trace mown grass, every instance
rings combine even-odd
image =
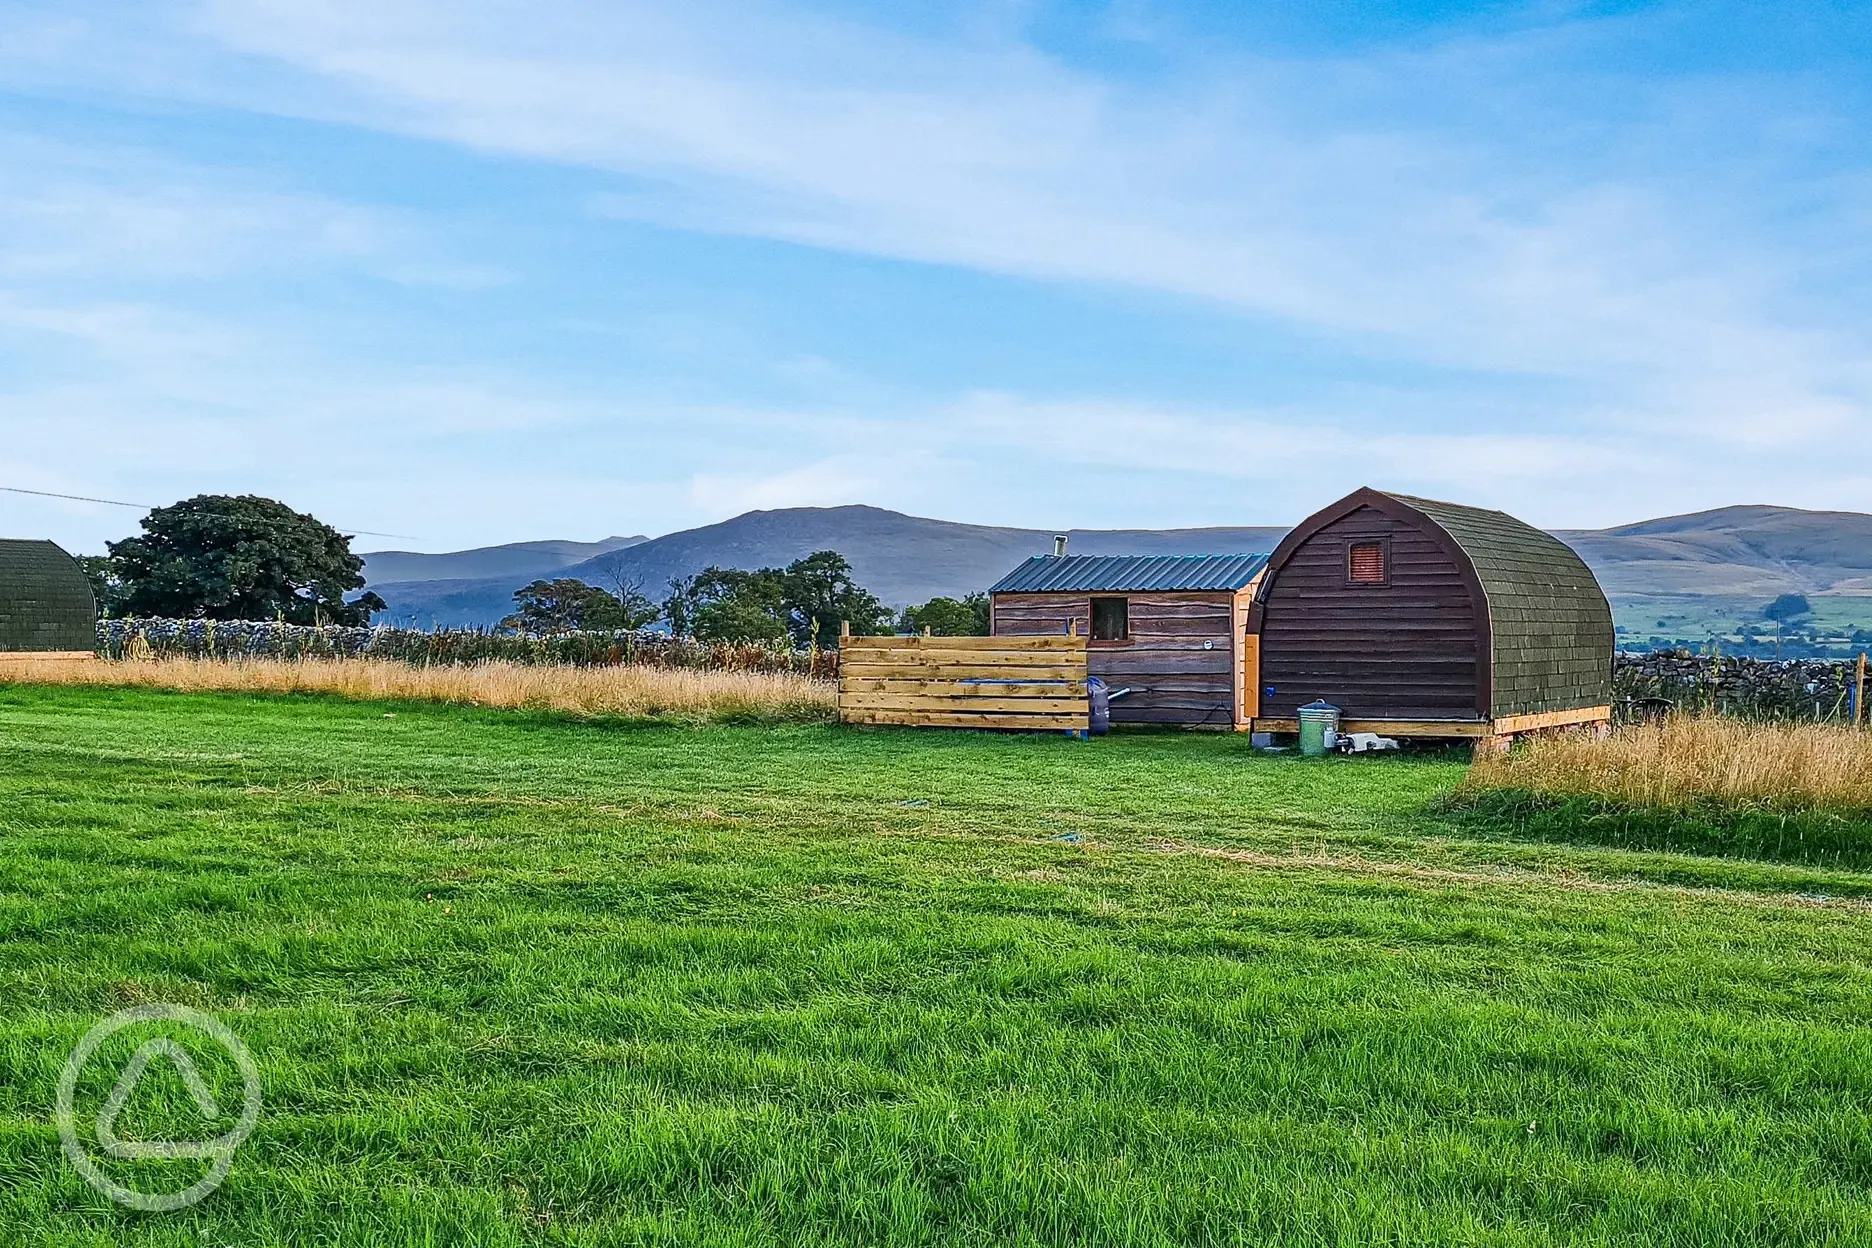
[[[1171,734],[1103,739],[579,723],[549,714],[317,699],[15,686],[0,696],[0,1242],[34,1244],[986,1244],[1847,1244],[1872,1238],[1872,952],[1864,938],[1871,878],[1853,872],[1477,838],[1424,811],[1463,774],[1460,759],[1301,760],[1254,757],[1239,739]],[[228,1021],[259,1060],[267,1108],[223,1189],[184,1213],[131,1215],[92,1193],[61,1158],[48,1107],[65,1052],[101,1014],[145,998],[194,1004]]]

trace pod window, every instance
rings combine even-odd
[[[1387,543],[1379,541],[1349,543],[1347,547],[1347,579],[1349,583],[1381,585],[1388,582],[1388,554]]]
[[[1120,597],[1108,598],[1092,598],[1091,603],[1091,639],[1103,641],[1124,640],[1128,638],[1128,599]]]

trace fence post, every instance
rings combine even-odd
[[[1853,728],[1864,728],[1866,715],[1866,651],[1859,651],[1859,679],[1853,680]]]

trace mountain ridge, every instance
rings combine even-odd
[[[530,578],[557,568],[583,562],[616,550],[651,540],[646,534],[627,537],[613,536],[591,542],[552,539],[520,542],[435,554],[393,550],[361,553],[367,583],[410,583],[450,579],[489,578],[525,574]]]
[[[376,561],[400,551],[366,554],[369,584],[391,604],[391,620],[416,623],[491,625],[512,609],[512,590],[541,575],[576,577],[601,585],[633,584],[655,599],[663,596],[668,580],[713,565],[745,568],[782,565],[817,549],[835,549],[851,560],[857,580],[894,607],[982,590],[1026,557],[1051,552],[1054,531],[930,519],[862,504],[750,511],[720,522],[644,540],[609,538],[618,544],[566,562],[563,549],[604,543],[522,543],[416,558],[459,562],[428,565],[430,569],[481,566],[461,557],[508,551],[501,571],[489,574],[392,579],[371,574],[396,565]],[[1766,600],[1784,592],[1872,597],[1872,515],[1751,504],[1644,520],[1597,530],[1556,530],[1554,534],[1580,552],[1622,612],[1644,613],[1651,599]],[[1065,529],[1073,554],[1203,554],[1269,552],[1287,531],[1287,526],[1215,526],[1183,529]],[[556,548],[534,564],[526,564],[527,548]]]

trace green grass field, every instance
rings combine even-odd
[[[15,686],[0,701],[0,1244],[701,1244],[1863,1244],[1872,1236],[1872,875],[1808,866],[1512,840],[1429,814],[1462,772],[1457,758],[1306,761],[1254,756],[1239,738],[1139,734],[1080,744],[1052,737],[603,724],[415,705]],[[223,1187],[192,1210],[133,1214],[94,1192],[62,1157],[50,1107],[65,1054],[99,1017],[146,1000],[209,1010],[242,1036],[260,1067],[265,1109]],[[183,1119],[176,1085],[156,1083],[124,1121],[146,1138]],[[204,1162],[119,1162],[115,1174],[178,1189]],[[108,1068],[80,1088],[94,1105],[115,1077]]]

